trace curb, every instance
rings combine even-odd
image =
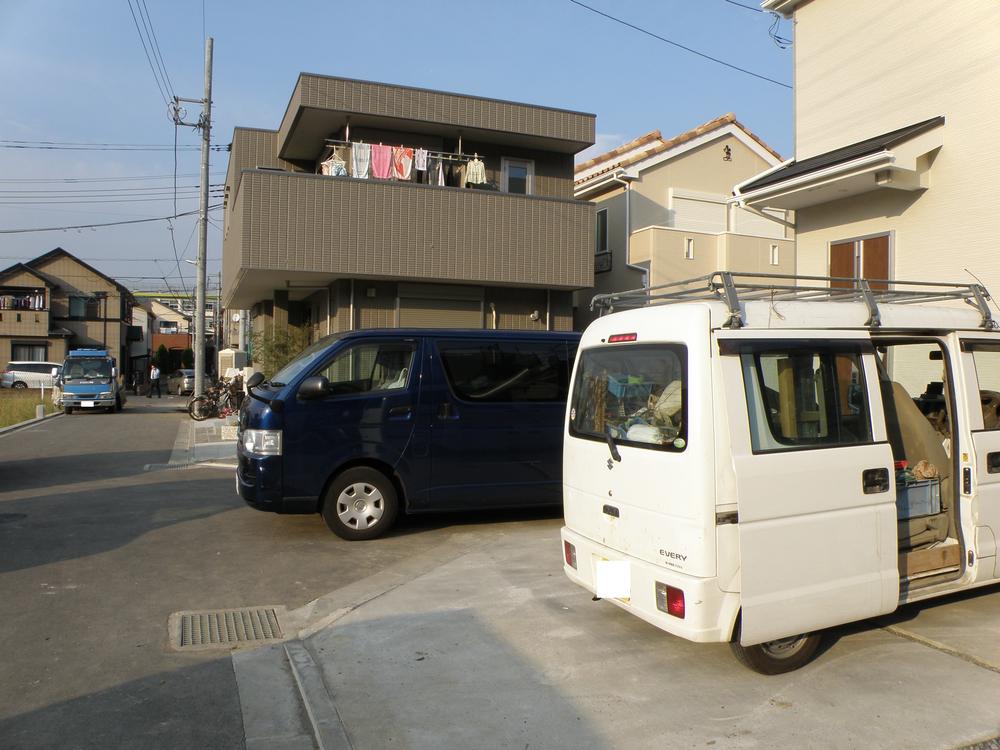
[[[65,415],[62,411],[58,411],[51,414],[46,415],[40,418],[34,418],[12,425],[6,427],[0,428],[0,436],[20,430],[29,428],[44,421]]]

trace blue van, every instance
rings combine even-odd
[[[322,338],[267,381],[255,374],[250,380],[239,420],[237,486],[240,496],[253,508],[277,512],[320,512],[333,532],[347,540],[377,538],[391,527],[399,513],[557,505],[561,502],[561,453],[565,405],[579,334],[480,330],[383,329],[350,332]]]

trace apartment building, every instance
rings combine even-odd
[[[223,307],[229,311],[249,309],[256,333],[300,325],[316,336],[345,330],[374,327],[478,327],[567,330],[573,328],[572,291],[593,285],[594,206],[573,196],[573,156],[594,142],[595,115],[474,96],[303,73],[298,79],[278,129],[235,128],[227,175],[223,251]]]
[[[574,196],[596,203],[594,258],[595,286],[576,295],[576,326],[582,328],[597,315],[588,308],[594,294],[628,290],[701,276],[719,270],[794,273],[795,247],[792,215],[784,210],[750,210],[732,204],[732,186],[782,162],[780,156],[729,113],[665,140],[658,129],[577,165]]]
[[[141,339],[142,333],[138,326],[132,327],[132,308],[137,304],[127,288],[60,247],[32,260],[12,265],[0,272],[0,365],[12,360],[45,361],[61,362],[68,349],[82,347],[105,347],[115,355],[124,374],[129,370],[130,341]]]
[[[800,273],[880,280],[905,279],[972,283],[979,277],[994,293],[1000,292],[1000,259],[996,247],[1000,216],[992,205],[991,186],[1000,172],[1000,156],[992,146],[992,133],[1000,124],[1000,114],[991,95],[1000,89],[1000,33],[1000,5],[990,0],[966,0],[945,4],[921,0],[904,3],[872,3],[861,0],[768,0],[763,6],[795,20],[795,158],[778,169],[767,171],[737,188],[744,205],[795,210]]]

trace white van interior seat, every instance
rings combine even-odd
[[[941,481],[941,513],[898,521],[898,539],[900,549],[913,549],[943,541],[950,536],[957,538],[954,520],[954,487],[951,480],[952,470],[951,462],[942,444],[940,436],[914,402],[904,387],[897,382],[883,383],[883,397],[888,435],[895,460],[905,459],[911,467],[923,459],[937,467]]]

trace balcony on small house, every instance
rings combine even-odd
[[[244,170],[236,199],[230,206],[226,243],[232,250],[225,255],[223,272],[231,295],[226,304],[231,307],[247,306],[271,294],[278,271],[282,282],[310,282],[325,284],[337,278],[400,279],[431,282],[477,283],[572,290],[593,284],[592,260],[594,209],[592,204],[571,199],[389,181],[262,170]]]
[[[48,292],[43,288],[0,286],[0,334],[38,336],[47,336],[49,327]]]

